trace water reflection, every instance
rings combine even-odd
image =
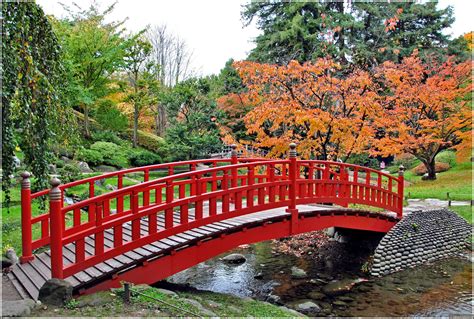
[[[233,253],[243,254],[248,261],[239,265],[228,265],[221,261],[220,256],[170,277],[169,282],[187,284],[199,289],[250,297],[282,304],[296,308],[303,302],[310,301],[318,306],[305,311],[308,315],[365,316],[437,316],[468,315],[472,313],[473,300],[472,289],[472,263],[466,259],[455,258],[394,274],[383,278],[364,280],[367,276],[360,269],[369,252],[359,251],[352,245],[331,243],[315,256],[301,258],[273,252],[273,242],[262,242],[245,249],[236,249]],[[292,265],[302,269],[308,274],[306,278],[294,278],[291,274]]]

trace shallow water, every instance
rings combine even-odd
[[[364,261],[370,252],[360,251],[357,245],[331,242],[316,255],[298,258],[291,255],[274,253],[274,244],[269,241],[252,245],[244,249],[237,249],[177,274],[169,278],[169,282],[180,284],[188,284],[194,288],[251,297],[284,305],[298,309],[298,304],[309,300],[319,306],[303,313],[315,316],[333,315],[340,316],[438,316],[471,315],[473,304],[471,262],[466,258],[454,258],[419,267],[380,278],[371,278],[361,271]],[[227,265],[219,259],[233,252],[243,254],[247,259],[245,263],[238,265]],[[300,279],[293,278],[291,274],[292,265],[307,271],[307,277]],[[330,290],[328,284],[344,287],[341,291],[335,292]]]

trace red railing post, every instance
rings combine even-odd
[[[54,178],[50,182],[52,187],[49,194],[49,207],[51,224],[50,237],[51,268],[51,274],[52,278],[63,279],[63,268],[62,239],[63,225],[61,209],[61,191],[59,187],[60,183],[60,179]]]
[[[31,195],[31,186],[29,178],[32,175],[26,171],[20,174],[22,178],[21,185],[21,214],[22,236],[22,255],[20,258],[20,263],[25,263],[30,261],[34,259],[32,252],[32,227],[31,220],[32,216]]]
[[[236,188],[238,184],[238,172],[237,168],[232,168],[231,173],[231,188]],[[239,164],[238,163],[238,158],[237,149],[236,151],[237,146],[233,143],[231,146],[231,165]],[[235,194],[231,193],[230,200],[233,204],[235,198]]]
[[[298,229],[298,211],[296,208],[296,198],[297,178],[298,174],[297,173],[297,159],[296,146],[295,142],[290,144],[289,157],[290,162],[289,167],[289,172],[288,176],[290,181],[289,188],[289,198],[290,202],[287,210],[285,210],[291,214],[291,234],[297,233]]]
[[[397,213],[397,217],[402,219],[403,215],[403,211],[404,191],[404,171],[405,169],[403,165],[400,165],[398,175],[398,185],[397,183],[398,189],[398,198]]]

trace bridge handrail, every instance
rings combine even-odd
[[[62,194],[64,190],[57,179],[52,181],[52,188],[50,192],[50,213],[34,218],[42,224],[49,221],[51,225],[50,238],[41,238],[37,243],[41,245],[50,244],[53,277],[62,278],[70,276],[95,264],[166,237],[197,227],[245,214],[268,209],[287,206],[291,217],[291,227],[298,227],[298,211],[295,205],[311,203],[334,203],[346,207],[350,203],[369,205],[394,211],[401,218],[403,203],[403,173],[396,177],[368,168],[346,163],[312,160],[297,160],[295,146],[291,145],[289,160],[254,159],[237,159],[237,153],[234,151],[229,165],[218,166],[166,176],[125,187],[66,206],[62,206]],[[74,242],[75,260],[63,266],[63,246]],[[84,251],[86,239],[95,241],[93,253]],[[130,224],[129,234],[124,237],[124,224]],[[208,205],[207,216],[203,215],[203,205],[205,200]],[[124,197],[129,197],[129,208],[124,206]],[[366,174],[364,181],[357,175],[364,170]],[[188,210],[194,208],[194,217],[189,217]],[[349,175],[349,168],[354,171],[351,182]],[[370,179],[371,175],[376,175],[376,184]],[[114,202],[117,206],[115,212],[110,207]],[[219,208],[222,212],[217,213],[217,202],[221,203]],[[86,221],[81,218],[87,209]],[[72,217],[72,225],[68,224],[68,217]],[[148,221],[148,226],[142,224],[141,220]],[[179,208],[179,213],[174,213],[174,208]],[[106,238],[108,242],[107,247],[103,246]],[[148,228],[143,234],[141,227]],[[200,162],[215,162],[205,159]],[[158,216],[161,220],[158,226]]]
[[[27,172],[21,174],[23,179],[21,192],[22,222],[22,247],[23,255],[20,259],[24,262],[31,260],[33,256],[32,250],[39,248],[49,243],[50,224],[48,211],[38,214],[33,214],[33,208],[32,201],[37,198],[47,195],[51,189],[46,189],[33,193],[31,191],[29,179],[31,175]],[[67,189],[80,185],[89,184],[89,198],[95,197],[95,182],[99,180],[110,178],[117,177],[118,188],[122,190],[123,177],[128,174],[142,172],[144,181],[148,181],[148,173],[160,169],[168,169],[168,174],[173,174],[176,167],[189,165],[191,169],[195,169],[198,164],[212,163],[215,167],[219,164],[228,164],[233,162],[253,162],[259,160],[254,158],[236,158],[234,159],[230,158],[220,159],[204,159],[181,161],[168,163],[156,164],[140,167],[131,168],[112,172],[105,173],[98,175],[60,185],[62,199]],[[39,222],[40,226],[40,238],[33,240],[32,227]],[[64,205],[62,200],[61,205]]]

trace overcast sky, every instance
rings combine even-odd
[[[181,0],[177,1],[167,0],[119,0],[111,16],[115,20],[121,20],[128,17],[126,24],[127,30],[138,31],[149,25],[157,25],[166,24],[169,30],[183,38],[194,51],[193,67],[197,69],[199,74],[205,75],[214,73],[218,73],[228,59],[232,58],[236,60],[244,59],[253,46],[252,40],[260,33],[254,24],[244,28],[240,16],[241,6],[249,1],[247,0]],[[474,30],[472,15],[474,7],[474,0],[442,0],[438,3],[440,8],[444,8],[449,5],[453,6],[456,20],[449,33],[455,36]],[[52,14],[61,18],[65,13],[60,3],[68,5],[75,2],[85,9],[94,1],[90,0],[37,0],[47,14]],[[97,2],[106,5],[114,1],[101,0]]]

